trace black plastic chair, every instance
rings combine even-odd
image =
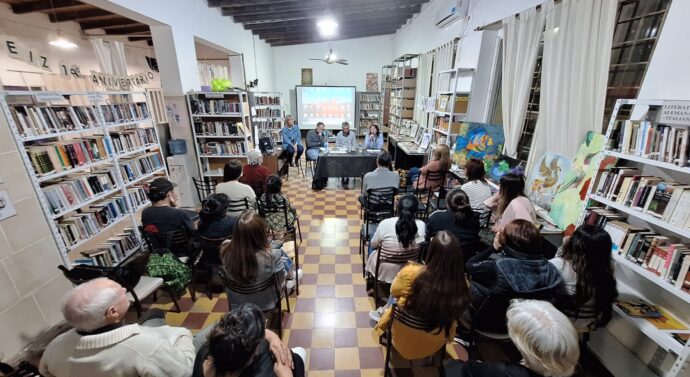
[[[377,255],[375,267],[374,282],[374,293],[375,305],[378,306],[380,301],[379,298],[379,284],[381,284],[379,277],[379,271],[382,263],[395,264],[400,265],[401,268],[410,261],[421,262],[422,244],[411,246],[406,250],[400,251],[389,250],[382,247],[379,247],[377,251]],[[390,283],[385,283],[386,285],[390,285]]]
[[[203,253],[199,263],[202,268],[207,271],[210,271],[209,278],[206,285],[205,291],[209,299],[213,298],[211,288],[213,278],[217,273],[218,269],[222,267],[222,262],[220,258],[220,250],[222,243],[229,238],[207,238],[200,234],[198,236]]]
[[[384,376],[387,377],[391,375],[390,368],[391,351],[394,343],[393,336],[394,336],[393,329],[396,321],[406,326],[416,330],[427,332],[436,330],[434,325],[428,321],[415,316],[406,311],[395,303],[392,306],[391,318],[386,329],[384,334],[379,338],[379,342],[383,344],[384,336],[386,340],[386,347]],[[439,361],[439,376],[445,376],[444,364],[443,363],[446,353],[444,343],[441,348],[430,355],[433,358],[438,355],[440,356]],[[409,338],[405,341],[411,341]]]
[[[491,211],[487,210],[485,211],[476,211],[474,212],[478,214],[479,219],[479,223],[480,229],[485,229],[490,227],[490,225]]]
[[[309,158],[305,150],[304,156],[305,154],[306,167],[310,170],[312,178],[314,177],[316,166],[317,159],[313,159]]]
[[[394,216],[395,212],[394,204],[398,189],[393,187],[388,188],[368,189],[365,204],[362,208],[363,223],[360,230],[360,239],[359,243],[360,253],[362,257],[363,276],[365,271],[367,256],[367,245],[371,240],[376,231],[378,224],[383,220]]]
[[[268,314],[278,308],[278,334],[282,339],[282,298],[284,297],[286,301],[287,311],[290,312],[290,306],[287,287],[284,283],[281,289],[277,274],[273,274],[266,280],[252,284],[241,283],[230,279],[224,269],[219,269],[218,274],[225,288],[229,290],[230,292],[243,295],[249,295],[263,292],[273,287],[275,291],[276,297],[275,307],[264,311],[264,314]],[[228,297],[228,311],[230,311],[232,306],[230,297]]]
[[[439,199],[441,190],[445,191],[445,182],[447,171],[428,171],[425,173],[420,173],[416,181],[418,183],[421,177],[425,177],[424,186],[415,188],[414,192],[419,201],[419,205],[417,214],[417,218],[424,220],[428,219],[431,197],[434,193],[439,192]],[[441,181],[439,188],[435,189],[431,189],[431,183]]]
[[[33,365],[27,361],[22,361],[16,369],[9,365],[5,363],[0,363],[0,374],[7,377],[42,377],[37,367]]]
[[[228,205],[227,212],[230,214],[238,214],[247,209],[252,208],[252,206],[249,201],[249,199],[245,197],[246,198],[233,200],[228,200]]]
[[[200,179],[193,177],[193,182],[195,186],[200,203],[208,196],[215,193],[215,184],[209,181],[207,177]]]

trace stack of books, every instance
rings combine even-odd
[[[360,94],[360,102],[380,102],[380,94]]]
[[[109,267],[116,265],[129,255],[132,251],[136,249],[139,244],[132,228],[126,228],[123,231],[110,238],[104,243],[100,244],[96,249],[87,251],[81,253],[85,258],[78,259],[74,263]]]
[[[110,133],[110,135],[115,153],[122,153],[156,143],[156,137],[153,128],[145,128],[141,129],[136,129],[120,132]]]
[[[106,226],[119,219],[127,213],[127,209],[125,201],[123,197],[112,197],[82,209],[73,215],[63,217],[58,223],[57,226],[67,247],[69,247],[80,241],[91,238],[100,232]]]
[[[67,141],[31,145],[26,147],[29,156],[33,167],[37,175],[41,176],[74,168],[107,158],[112,152],[102,136],[93,136],[93,137],[74,139]]]
[[[19,132],[22,136],[26,137],[58,133],[61,132],[93,128],[98,126],[98,119],[93,108],[89,106],[62,106],[50,107],[28,106],[12,106],[11,111],[12,115]]]
[[[262,106],[263,105],[281,105],[280,96],[256,96],[255,99],[256,105]]]
[[[133,206],[133,210],[135,210],[142,206],[148,204],[149,202],[144,185],[134,185],[134,186],[126,190],[126,194],[130,202]]]
[[[227,100],[213,100],[195,99],[191,99],[190,104],[192,113],[196,115],[220,115],[224,114],[237,113],[241,111],[241,102],[234,102]]]
[[[146,119],[150,117],[150,114],[146,102],[139,102],[137,103],[113,104],[105,105],[101,105],[101,109],[105,120],[107,124],[127,122]]]
[[[122,159],[120,162],[120,167],[122,175],[125,181],[131,182],[147,174],[149,174],[164,167],[163,162],[160,156],[156,151],[148,154],[139,155],[126,159]]]
[[[689,131],[686,127],[671,126],[644,121],[618,121],[614,125],[607,149],[623,153],[682,166],[688,166],[688,155],[690,151],[688,147]]]
[[[108,168],[108,169],[80,175],[70,175],[54,183],[41,188],[50,206],[53,213],[59,213],[64,211],[88,200],[104,192],[113,190],[116,184],[114,168]]]
[[[275,118],[280,118],[282,117],[282,113],[281,109],[277,108],[257,108],[255,109],[257,118],[258,117]]]
[[[277,120],[271,119],[269,120],[255,121],[253,122],[256,128],[257,127],[260,131],[275,130],[280,130],[282,127],[282,121],[278,119]]]
[[[236,155],[242,155],[246,154],[246,147],[244,142],[234,142],[226,141],[224,142],[205,142],[199,143],[199,148],[202,155],[207,156],[213,156]]]

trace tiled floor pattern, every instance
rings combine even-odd
[[[350,189],[344,189],[332,178],[328,189],[316,192],[311,190],[311,179],[303,179],[293,167],[283,190],[298,211],[303,239],[299,247],[300,265],[304,272],[299,296],[290,298],[292,312],[284,315],[283,339],[292,347],[303,347],[307,350],[308,358],[306,365],[310,377],[334,377],[383,376],[384,348],[379,345],[367,312],[373,309],[373,299],[368,297],[362,273],[362,261],[358,253],[359,231],[359,206],[357,199],[360,189],[350,182]],[[187,293],[180,301],[182,313],[167,312],[166,319],[169,325],[191,328],[194,332],[213,323],[228,310],[226,294],[215,294],[210,301],[205,295],[198,295],[196,302],[192,301]],[[437,369],[424,361],[407,362],[395,359],[396,376],[437,376]],[[450,358],[466,358],[466,351],[456,344],[446,348]],[[169,309],[173,305],[162,298],[154,307]]]

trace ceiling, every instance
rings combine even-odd
[[[325,14],[327,0],[208,0],[209,7],[219,8],[224,16],[232,17],[235,22],[243,24],[245,29],[250,30],[272,46],[281,46],[324,41],[320,36],[316,26],[317,19]],[[332,40],[366,37],[394,33],[414,15],[420,11],[422,5],[430,0],[331,0],[327,6],[339,25],[337,34]]]
[[[127,36],[130,41],[145,41],[152,46],[152,39],[148,25],[130,19],[76,0],[0,0],[3,3],[9,4],[14,14],[24,14],[38,12],[48,15],[51,22],[56,23],[70,21],[79,23],[81,30],[89,34],[101,34]]]

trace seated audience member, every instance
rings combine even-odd
[[[576,329],[594,329],[605,326],[610,320],[612,315],[612,305],[617,296],[616,282],[611,261],[611,253],[612,243],[610,235],[601,228],[590,225],[582,225],[576,229],[572,236],[565,241],[560,254],[550,260],[562,276],[561,295],[556,305],[572,319]]]
[[[325,129],[325,126],[323,122],[318,122],[315,129],[308,131],[306,138],[306,144],[307,148],[306,153],[308,159],[313,160],[317,160],[319,156],[320,152],[320,148],[327,146],[328,140],[328,133]]]
[[[295,277],[300,275],[293,270],[293,262],[281,248],[274,248],[267,236],[266,222],[252,209],[243,211],[238,220],[231,241],[223,244],[220,252],[224,268],[229,278],[236,282],[251,285],[264,281],[274,274],[278,274],[279,286],[282,286],[286,278],[289,289],[295,285]],[[269,310],[275,307],[275,289],[271,287],[257,294],[247,295],[239,294],[227,291],[228,298],[233,305],[243,303],[253,303],[259,306],[263,310]]]
[[[251,149],[247,154],[248,164],[243,167],[242,174],[238,181],[245,184],[246,184],[255,189],[260,188],[262,193],[265,189],[265,183],[266,179],[271,173],[269,169],[262,165],[262,159],[263,157],[260,151],[256,149]],[[255,191],[257,195],[259,194]]]
[[[395,172],[391,170],[392,164],[392,159],[390,153],[386,151],[381,151],[377,157],[376,163],[377,165],[377,169],[364,175],[362,182],[362,195],[358,198],[362,206],[366,206],[366,202],[367,190],[371,189],[390,188],[388,187],[399,188],[400,186],[400,176]]]
[[[522,377],[567,377],[573,374],[577,365],[580,354],[577,333],[567,317],[548,302],[533,300],[513,300],[507,312],[508,333],[513,343],[519,351],[523,359],[521,363],[466,361],[452,361],[446,364],[446,375],[456,377],[494,377],[499,376]]]
[[[304,150],[301,140],[301,133],[298,125],[294,124],[294,118],[290,115],[285,116],[285,126],[280,131],[283,150],[289,162],[290,166],[294,166],[295,162],[299,164],[300,158]],[[292,161],[294,156],[294,162]]]
[[[237,219],[237,217],[228,215],[228,199],[227,195],[220,193],[209,195],[202,203],[202,208],[199,215],[200,219],[197,231],[199,235],[207,239],[227,239],[232,236]],[[206,249],[202,256],[202,263],[208,265],[219,265],[221,264],[218,252],[211,254]]]
[[[72,288],[65,297],[62,304],[62,311],[66,322],[74,328],[55,338],[48,346],[40,361],[40,371],[43,376],[52,377],[87,376],[91,377],[108,376],[174,376],[185,377],[191,374],[195,356],[194,342],[191,332],[185,328],[165,326],[162,318],[154,318],[142,324],[125,324],[124,319],[130,305],[124,288],[117,283],[106,278],[98,278]]]
[[[496,235],[493,246],[471,258],[466,265],[466,271],[471,279],[471,292],[474,309],[479,308],[486,298],[496,296],[501,299],[508,300],[512,298],[532,298],[546,300],[554,300],[561,281],[561,277],[557,269],[543,257],[540,234],[533,224],[525,220],[515,220],[508,224]],[[491,313],[497,316],[493,319],[482,317],[483,326],[496,326],[501,329],[504,324],[504,313]]]
[[[379,126],[373,123],[370,127],[370,131],[365,137],[363,148],[366,149],[382,149],[384,144],[383,135],[380,131]]]
[[[425,223],[415,218],[420,203],[414,194],[405,194],[399,199],[397,207],[397,217],[389,218],[380,222],[370,243],[369,256],[366,263],[366,271],[372,278],[375,274],[375,269],[378,252],[376,249],[380,247],[393,252],[397,251],[402,252],[419,247],[425,238]],[[402,267],[398,264],[384,263],[382,262],[379,268],[379,280],[390,284]]]
[[[209,332],[207,341],[200,349],[195,359],[193,377],[218,377],[227,376],[250,377],[256,376],[303,377],[305,372],[306,351],[302,348],[295,348],[291,351],[285,344],[281,342],[277,335],[265,329],[265,318],[260,308],[252,304],[242,304],[233,307],[231,311],[221,317]]]
[[[531,201],[524,195],[525,181],[524,176],[512,173],[508,173],[501,177],[499,188],[499,192],[484,202],[487,207],[495,211],[497,219],[493,229],[495,231],[499,231],[509,223],[516,219],[521,219],[529,221],[533,224],[536,220],[536,213]]]
[[[491,188],[485,178],[485,170],[483,162],[475,157],[467,161],[465,165],[465,173],[467,180],[461,187],[468,197],[473,210],[478,211],[486,210],[486,207],[482,204],[492,196]]]
[[[215,193],[225,193],[230,201],[238,201],[243,200],[246,198],[250,207],[254,207],[256,202],[256,196],[253,190],[249,185],[242,183],[238,180],[242,174],[242,164],[236,160],[232,160],[225,164],[223,182],[216,185]],[[242,211],[242,209],[237,209],[229,213],[233,215],[239,215]]]
[[[450,151],[448,146],[444,144],[436,146],[433,152],[432,159],[423,168],[411,168],[408,173],[408,182],[412,184],[414,188],[427,189],[434,191],[437,191],[444,183],[445,179],[445,175],[440,178],[432,177],[427,183],[427,174],[432,173],[446,173],[450,168],[451,164]]]
[[[427,251],[426,265],[411,262],[397,274],[391,286],[391,294],[397,301],[397,305],[416,317],[427,321],[434,326],[423,331],[410,328],[400,323],[394,323],[394,348],[406,359],[418,359],[432,355],[453,338],[456,332],[457,319],[461,317],[469,303],[469,288],[464,272],[464,261],[462,249],[456,238],[449,231],[441,231],[434,237]],[[390,307],[381,316],[377,310],[371,317],[380,316],[376,329],[380,337],[387,329],[393,313]]]
[[[342,131],[336,135],[336,149],[350,149],[356,147],[357,143],[356,135],[350,131],[350,126],[348,122],[342,122]],[[349,184],[349,177],[343,177],[340,181],[344,184]]]
[[[280,205],[284,205],[288,207],[287,216],[287,229],[286,226],[285,213],[281,212],[273,212],[266,214],[265,220],[271,230],[278,232],[283,232],[294,227],[297,216],[296,209],[291,206],[289,200],[281,193],[282,189],[282,180],[280,176],[276,175],[270,175],[267,180],[266,194],[265,192],[260,199],[261,205],[269,207],[276,204]]]
[[[448,193],[446,197],[446,201],[448,209],[436,211],[430,215],[427,221],[426,238],[427,243],[439,232],[444,230],[448,231],[456,237],[463,249],[464,257],[468,259],[484,249],[485,245],[480,242],[479,233],[480,228],[477,214],[471,209],[468,198],[464,191],[459,188],[455,188]]]

